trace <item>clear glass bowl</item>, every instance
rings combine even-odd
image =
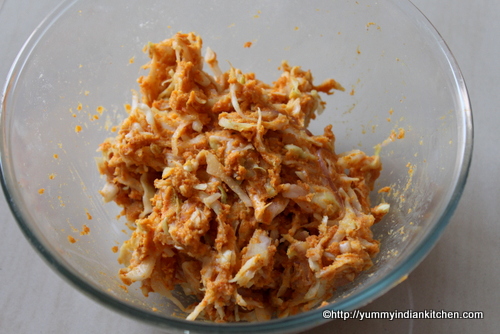
[[[295,332],[324,323],[323,309],[350,310],[363,306],[398,284],[426,255],[438,239],[456,207],[465,184],[472,154],[472,115],[464,82],[456,63],[444,42],[424,16],[408,1],[310,1],[306,4],[300,1],[165,1],[149,0],[109,1],[65,1],[39,25],[21,51],[11,71],[2,96],[1,135],[2,184],[13,213],[25,235],[51,267],[84,293],[105,305],[130,317],[176,332]],[[376,188],[391,186],[391,193],[373,194],[374,203],[382,198],[391,203],[391,212],[374,227],[374,234],[383,242],[374,267],[337,293],[328,306],[287,318],[248,324],[216,324],[199,321],[191,322],[172,316],[174,307],[162,298],[151,296],[146,299],[135,285],[124,290],[117,274],[120,267],[111,248],[128,238],[123,222],[116,219],[120,209],[112,203],[104,204],[98,192],[104,183],[95,166],[96,149],[105,138],[114,134],[108,128],[118,124],[125,114],[123,104],[131,102],[131,89],[137,89],[136,78],[144,72],[139,67],[149,60],[141,50],[148,41],[158,42],[178,32],[198,31],[207,45],[217,52],[224,71],[231,64],[245,72],[252,71],[262,80],[270,82],[278,77],[278,67],[283,59],[311,70],[317,82],[333,76],[347,91],[326,97],[327,109],[312,125],[312,131],[318,133],[328,123],[333,124],[338,152],[358,148],[373,154],[374,145],[383,141],[394,130],[404,129],[405,137],[384,147],[381,154],[384,168]],[[90,228],[89,235],[80,235],[84,224]],[[252,42],[251,48],[244,48],[245,42]],[[75,238],[75,243],[68,242],[68,236]]]

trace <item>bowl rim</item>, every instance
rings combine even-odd
[[[459,92],[458,97],[463,113],[463,147],[459,147],[458,159],[461,163],[450,199],[437,222],[420,241],[413,253],[395,266],[394,270],[383,279],[375,283],[366,290],[355,294],[337,303],[334,308],[329,305],[284,318],[252,323],[231,323],[219,324],[208,322],[189,321],[172,317],[167,318],[123,303],[116,297],[104,293],[87,282],[71,269],[67,268],[58,255],[50,251],[34,234],[24,220],[22,211],[11,196],[11,186],[5,172],[5,162],[9,160],[4,149],[6,141],[4,121],[5,115],[4,111],[10,92],[32,51],[48,29],[69,9],[80,0],[65,0],[53,9],[34,30],[23,45],[9,70],[0,101],[0,125],[2,134],[0,138],[0,181],[6,200],[19,227],[31,245],[52,269],[78,290],[106,307],[137,320],[166,329],[173,328],[179,330],[199,332],[213,331],[228,332],[251,333],[256,331],[273,332],[280,332],[304,330],[329,321],[321,316],[324,311],[335,310],[349,311],[367,304],[397,285],[419,264],[432,249],[448,224],[458,204],[466,184],[472,159],[474,133],[472,110],[465,81],[455,58],[443,38],[422,12],[409,0],[403,1],[388,0],[423,24],[432,36],[448,62],[451,73],[455,81],[455,89]]]

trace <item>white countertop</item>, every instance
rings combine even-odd
[[[500,2],[495,0],[474,1],[466,0],[412,0],[430,20],[445,39],[460,65],[468,87],[473,109],[475,136],[473,160],[468,183],[459,205],[443,236],[429,255],[410,275],[408,279],[363,309],[373,311],[408,310],[484,311],[484,320],[368,320],[334,321],[313,330],[308,333],[445,333],[495,333],[500,327],[499,301],[500,297],[500,227],[498,218],[500,214],[500,156],[496,145],[500,139],[500,23]],[[0,212],[2,231],[0,238],[0,333],[160,333],[160,331],[122,316],[98,304],[70,286],[48,267],[23,236],[2,196],[0,200]],[[39,22],[61,0],[0,0],[0,78],[2,85],[12,62],[23,43]]]

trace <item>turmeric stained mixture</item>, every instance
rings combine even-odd
[[[108,139],[100,146],[103,156],[99,163],[100,172],[106,176],[107,181],[101,193],[106,201],[114,201],[120,206],[135,232],[121,247],[118,261],[124,265],[119,274],[126,285],[140,281],[143,294],[155,292],[167,297],[188,314],[187,320],[202,318],[219,322],[258,321],[295,314],[317,306],[333,295],[335,288],[352,280],[361,272],[372,266],[372,258],[379,250],[379,242],[372,238],[371,226],[389,210],[388,203],[370,207],[369,194],[382,168],[378,155],[368,156],[358,150],[337,155],[334,149],[335,137],[329,124],[322,135],[313,135],[306,129],[310,121],[326,107],[318,93],[332,94],[334,89],[343,90],[342,86],[332,79],[314,86],[311,73],[283,62],[281,76],[271,85],[258,81],[253,73],[243,73],[235,67],[224,73],[219,68],[215,53],[207,48],[204,60],[201,55],[202,39],[194,34],[178,34],[170,39],[146,46],[152,61],[145,66],[150,73],[139,78],[142,98],[135,92],[128,118],[122,123],[117,137]],[[182,305],[171,291],[180,286],[186,295],[195,295],[199,301],[193,305]],[[210,67],[214,75],[202,71],[204,62]]]

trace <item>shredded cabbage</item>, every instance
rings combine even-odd
[[[101,192],[105,202],[114,201],[123,208],[123,214],[134,230],[130,238],[122,244],[117,261],[124,266],[118,274],[126,285],[138,282],[143,294],[157,293],[167,298],[192,320],[202,318],[218,322],[241,321],[260,321],[292,315],[315,307],[332,296],[337,286],[353,279],[372,265],[372,259],[379,251],[378,241],[374,240],[370,227],[389,211],[390,204],[383,202],[371,208],[369,197],[381,169],[379,145],[373,157],[359,150],[336,154],[331,126],[326,126],[322,135],[312,135],[307,129],[308,123],[326,108],[319,93],[333,94],[333,90],[344,90],[333,78],[315,86],[311,72],[282,62],[280,77],[271,85],[259,81],[253,73],[244,73],[232,66],[225,73],[220,69],[214,52],[207,47],[205,57],[201,56],[202,40],[198,35],[177,33],[173,38],[146,46],[152,62],[143,67],[150,71],[139,79],[140,93],[133,91],[131,108],[116,137],[108,139],[101,144],[102,157],[98,162],[98,170],[107,177]],[[174,291],[179,286],[185,294],[195,296],[199,302],[184,306]],[[212,69],[213,77],[203,71],[204,62]]]

